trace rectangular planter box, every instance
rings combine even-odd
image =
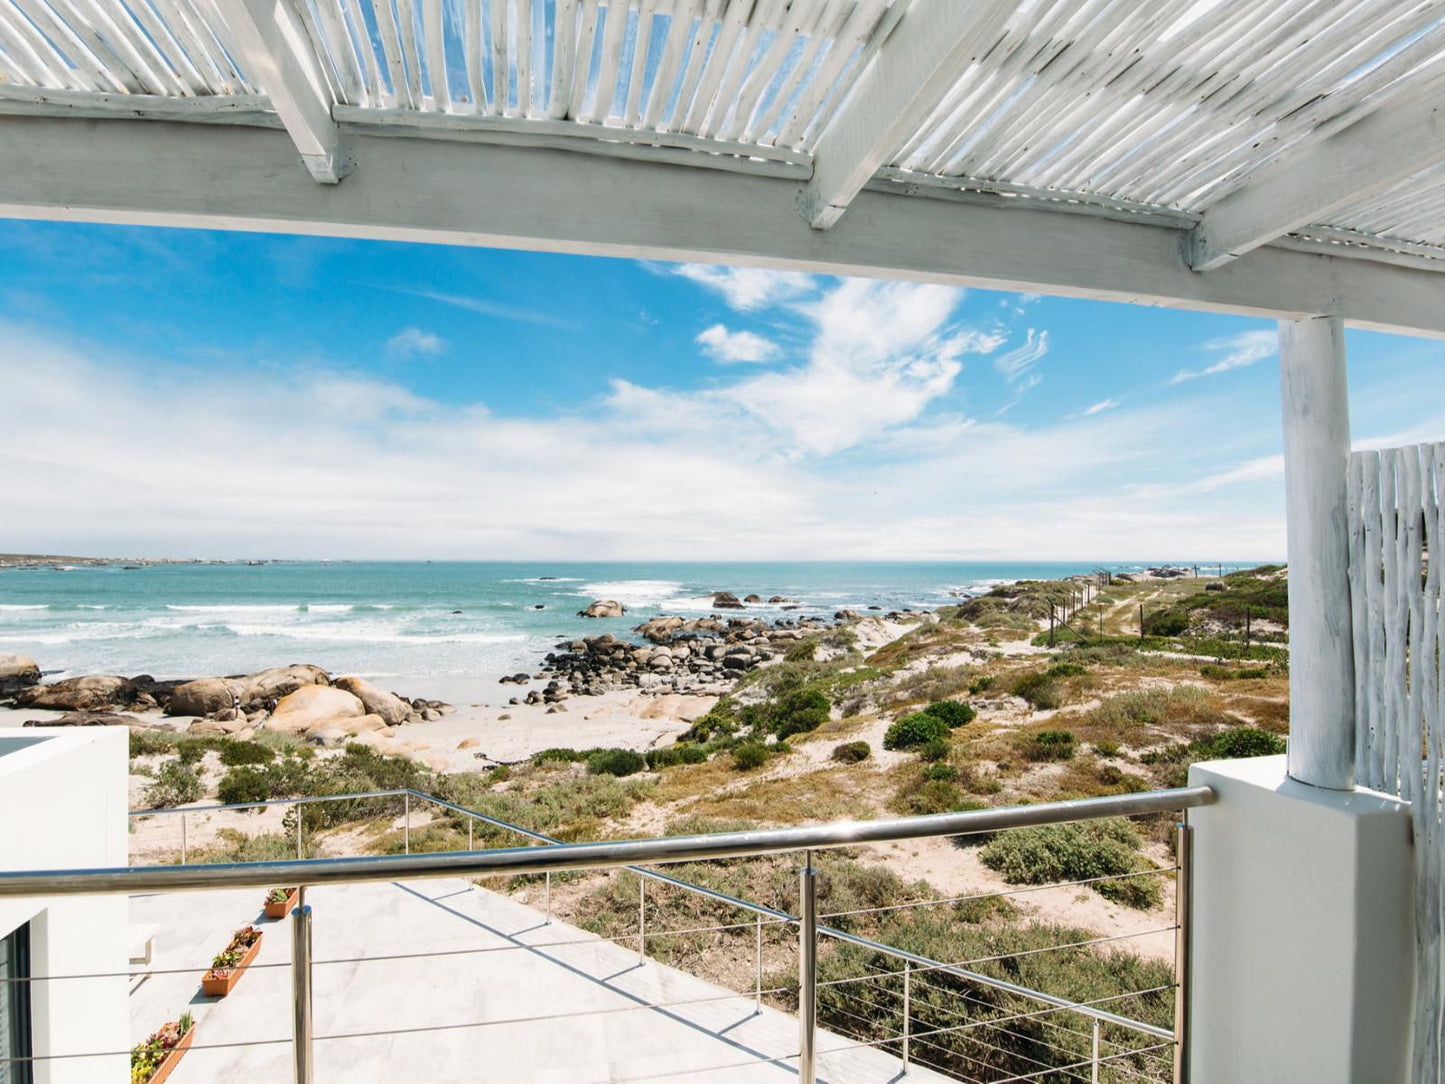
[[[285,900],[277,902],[268,899],[264,903],[264,913],[268,919],[284,919],[296,903],[298,893],[296,889],[289,889]]]
[[[239,980],[244,971],[254,959],[260,948],[262,939],[259,935],[256,940],[247,950],[236,966],[228,969],[223,977],[214,975],[210,970],[202,978],[202,992],[205,997],[223,997],[229,994]]]
[[[167,1079],[191,1044],[196,1031],[196,1026],[193,1021],[191,1028],[183,1035],[178,1043],[161,1062],[146,1084],[162,1084]]]

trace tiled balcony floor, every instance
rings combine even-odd
[[[767,1007],[755,1014],[753,1001],[651,960],[639,967],[634,949],[595,938],[505,897],[451,879],[316,888],[306,894],[313,909],[315,1077],[318,1084],[398,1081],[410,1084],[479,1080],[563,1084],[633,1081],[796,1081],[797,1019]],[[260,892],[247,890],[133,897],[132,925],[156,927],[155,974],[136,985],[129,1004],[136,1041],[189,1007],[198,1023],[195,1044],[170,1079],[171,1084],[281,1083],[292,1079],[290,921],[266,922],[260,918]],[[901,1078],[899,1059],[830,1033],[819,1032],[819,1078],[829,1084],[881,1084]],[[250,922],[266,930],[259,956],[229,997],[218,1001],[200,997],[199,974],[235,928]],[[915,1064],[908,1081],[948,1080]],[[428,958],[375,959],[379,957],[449,952]]]

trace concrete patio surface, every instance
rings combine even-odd
[[[403,1080],[417,1084],[485,1080],[569,1084],[654,1080],[721,1082],[796,1080],[797,1018],[765,1006],[755,1013],[752,996],[727,991],[653,960],[639,965],[635,947],[609,942],[459,879],[321,887],[307,892],[313,910],[315,1078],[321,1084]],[[261,892],[249,890],[132,897],[131,927],[157,929],[152,975],[134,983],[130,1001],[133,1042],[189,1008],[198,1024],[194,1044],[170,1079],[171,1084],[281,1083],[292,1079],[291,920],[268,922],[261,918]],[[882,1084],[902,1078],[902,1063],[890,1054],[820,1030],[818,1077],[829,1084]],[[258,958],[227,998],[216,1000],[200,996],[199,974],[235,928],[254,922],[266,931]],[[908,1081],[944,1081],[950,1079],[914,1064]]]

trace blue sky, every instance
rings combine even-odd
[[[1284,553],[1277,370],[1271,321],[907,283],[438,246],[0,221],[8,272],[0,289],[0,383],[12,408],[0,435],[8,550],[229,556],[507,558],[1265,559]],[[1375,445],[1445,437],[1441,343],[1353,331],[1349,336],[1354,439]]]

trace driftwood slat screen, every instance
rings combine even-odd
[[[1442,962],[1442,870],[1441,771],[1445,761],[1445,684],[1441,678],[1442,569],[1431,553],[1433,544],[1445,534],[1445,442],[1353,454],[1350,467],[1350,558],[1357,715],[1356,764],[1360,784],[1411,800],[1415,840],[1416,874],[1417,994],[1414,1081],[1437,1082],[1442,1075],[1441,1012],[1445,1005]]]

